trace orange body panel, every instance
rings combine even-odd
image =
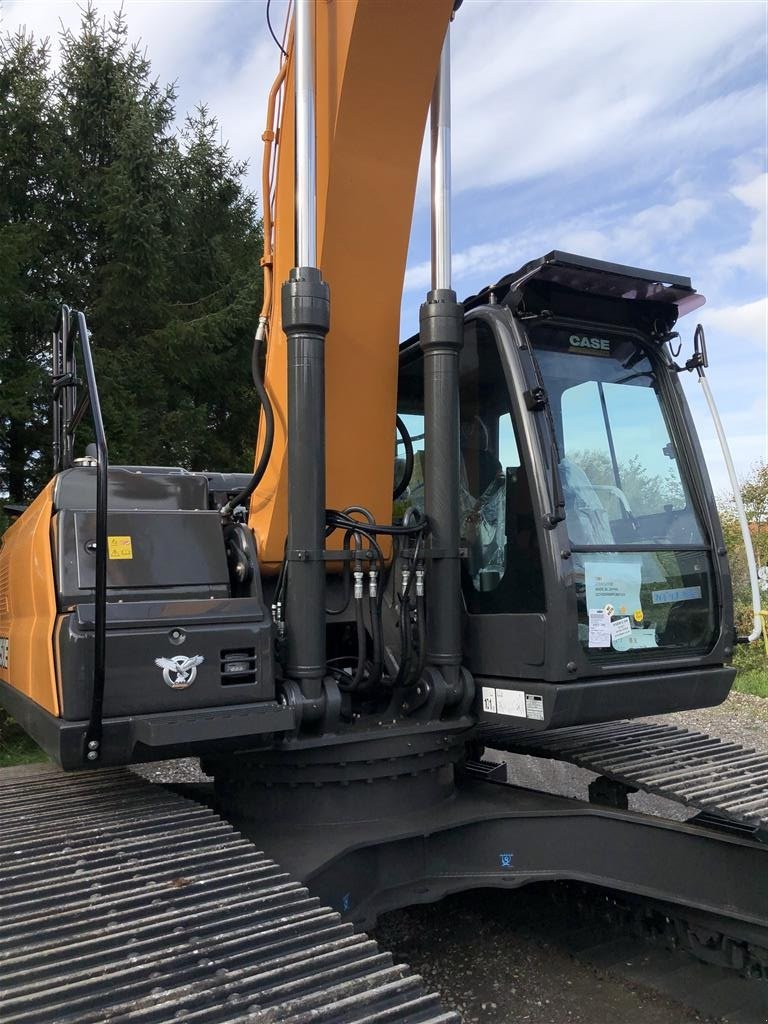
[[[51,481],[21,517],[3,535],[0,553],[0,636],[8,639],[8,668],[0,667],[0,678],[58,717],[59,709],[52,643],[57,612],[53,573],[51,541],[50,535],[54,481]]]
[[[391,520],[400,306],[421,145],[440,53],[455,0],[318,0],[316,7],[316,90],[318,263],[331,293],[331,326],[326,345],[326,505],[335,508],[362,503],[383,523]],[[282,561],[287,525],[286,390],[286,341],[281,325],[279,288],[294,265],[294,161],[293,72],[290,56],[280,131],[275,212],[274,299],[269,326],[266,383],[275,408],[275,442],[269,467],[251,502],[250,524],[257,538],[262,568],[273,568]]]

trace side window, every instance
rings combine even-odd
[[[403,508],[398,511],[402,512],[406,506],[413,506],[423,513],[424,509],[424,418],[423,414],[401,412],[400,416],[412,443],[414,460],[409,482],[402,501]],[[395,481],[399,483],[405,470],[405,457],[404,442],[398,433],[396,438],[395,461]]]
[[[489,327],[481,321],[472,321],[467,325],[461,360],[460,386],[461,468],[459,501],[462,545],[466,553],[463,563],[464,594],[469,611],[475,613],[544,612],[544,590],[538,539],[530,489],[513,420],[513,411],[495,338]]]

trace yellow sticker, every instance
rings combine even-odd
[[[133,558],[131,536],[108,536],[108,556],[110,560],[129,560]]]
[[[643,621],[644,615],[643,610],[639,609],[635,611],[633,616],[635,621],[639,623]]]

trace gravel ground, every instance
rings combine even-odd
[[[615,969],[599,967],[572,954],[566,942],[553,941],[539,912],[536,893],[527,888],[509,894],[470,893],[452,897],[436,905],[413,907],[384,916],[374,933],[381,943],[423,975],[428,985],[443,992],[446,1005],[459,1010],[467,1024],[673,1024],[713,1021],[728,1022],[728,1016],[707,1016],[657,992]],[[722,706],[647,719],[703,732],[768,753],[768,700],[734,692]],[[593,774],[574,767],[533,758],[496,753],[510,763],[510,782],[584,799]],[[137,766],[135,770],[154,781],[176,783],[206,780],[195,758]],[[642,794],[630,796],[630,807],[683,820],[692,811],[669,801]]]
[[[432,906],[411,908],[383,916],[374,933],[379,942],[421,974],[429,988],[440,991],[446,1006],[459,1012],[465,1024],[668,1024],[718,1020],[621,976],[616,970],[596,968],[571,956],[562,940],[550,941],[544,929],[537,927],[536,914],[546,912],[537,893],[521,890],[516,893],[481,892],[462,894]]]

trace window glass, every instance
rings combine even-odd
[[[410,436],[413,447],[414,457],[414,462],[409,484],[399,502],[400,508],[395,511],[401,515],[407,506],[413,506],[423,513],[424,509],[424,418],[423,414],[400,412],[400,416]],[[399,482],[405,470],[405,458],[403,441],[397,431],[396,442],[395,483]]]
[[[489,327],[481,321],[471,321],[466,326],[460,365],[460,442],[461,464],[460,492],[461,542],[465,552],[462,571],[465,599],[470,612],[512,612],[543,611],[545,607],[543,580],[536,525],[526,470],[521,459],[518,439],[512,416],[512,407],[495,337]]]
[[[628,339],[591,338],[585,335],[551,330],[536,344],[536,355],[545,383],[561,458],[560,471],[566,506],[566,520],[571,541],[576,545],[677,544],[701,544],[705,540],[682,477],[675,448],[662,409],[658,383],[648,358]],[[604,343],[605,349],[580,348],[570,341]]]
[[[653,366],[643,348],[627,337],[541,324],[528,328],[545,391],[560,458],[559,469],[565,506],[567,528],[573,551],[571,563],[577,599],[579,640],[589,656],[599,660],[642,656],[671,649],[707,649],[714,640],[716,621],[711,562],[704,533],[692,502],[663,405],[662,394]]]

